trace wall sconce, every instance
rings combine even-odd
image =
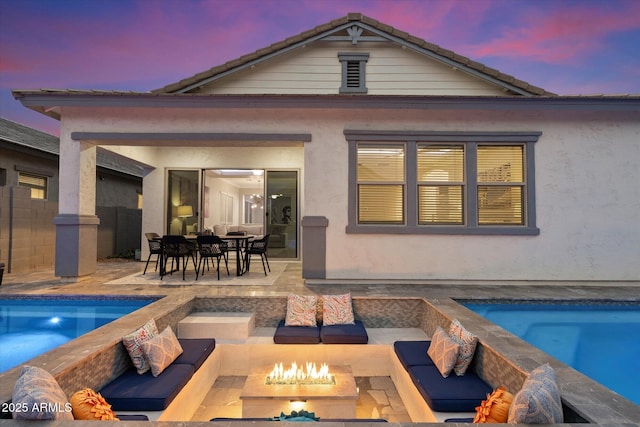
[[[182,218],[182,234],[186,236],[186,218],[194,216],[193,215],[193,210],[192,206],[188,205],[182,205],[177,207],[177,217]]]

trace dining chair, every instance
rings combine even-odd
[[[163,259],[164,265],[162,268],[161,280],[166,273],[166,265],[169,259],[171,259],[171,268],[170,273],[173,274],[173,263],[176,262],[179,270],[181,263],[182,265],[183,280],[185,280],[185,273],[189,258],[191,258],[196,274],[196,281],[198,276],[198,271],[195,256],[197,249],[196,245],[188,240],[182,235],[166,235],[162,237],[163,247]]]
[[[147,268],[150,261],[152,255],[156,255],[155,271],[157,271],[159,262],[160,262],[162,255],[162,241],[160,235],[156,233],[144,233],[148,241],[149,249],[149,254],[144,270],[143,275],[146,274]]]
[[[251,255],[260,255],[264,271],[266,277],[268,268],[270,273],[270,267],[268,262],[267,253],[268,243],[270,234],[268,234],[261,237],[263,238],[251,240],[245,250],[245,270],[249,272],[250,266]]]
[[[217,263],[216,271],[217,270],[218,281],[220,279],[220,265],[221,259],[224,260],[228,276],[229,275],[228,262],[228,244],[217,236],[213,235],[198,235],[197,238],[199,259],[197,271],[201,270],[200,275],[204,275],[205,265],[203,265],[203,260],[205,263],[208,270],[209,268],[209,259],[215,259]],[[196,279],[198,278],[198,273]]]

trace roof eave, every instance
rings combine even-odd
[[[638,110],[640,106],[640,96],[547,96],[524,97],[520,96],[419,96],[389,95],[213,95],[136,93],[126,95],[107,92],[101,93],[94,91],[84,93],[60,91],[13,91],[13,95],[26,107],[45,114],[66,106],[83,107],[99,107],[184,108],[308,108],[331,109],[351,108],[368,109],[409,109],[508,110],[512,109],[527,110],[590,110],[605,111]]]

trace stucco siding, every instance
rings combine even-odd
[[[328,218],[326,265],[328,279],[367,279],[485,281],[517,280],[532,281],[576,280],[612,281],[637,280],[640,276],[640,230],[637,225],[640,175],[637,160],[640,156],[640,143],[637,113],[569,112],[558,111],[392,110],[282,109],[186,110],[119,110],[101,111],[101,122],[79,120],[73,128],[96,131],[213,132],[303,132],[312,134],[312,140],[301,147],[251,147],[230,145],[221,147],[147,147],[144,160],[156,168],[145,177],[143,232],[163,230],[165,176],[167,168],[296,168],[301,170],[301,216],[319,216]],[[448,131],[532,131],[543,132],[535,146],[537,236],[506,236],[347,234],[348,172],[347,144],[343,133],[345,129]]]
[[[369,95],[485,95],[489,96],[506,95],[503,91],[497,87],[460,71],[454,72],[452,68],[418,53],[391,43],[369,43],[346,47],[342,44],[323,43],[305,47],[257,64],[252,68],[223,77],[197,91],[201,93],[220,94],[337,94],[341,85],[341,64],[338,58],[338,52],[366,53],[370,54],[366,67],[366,84]]]

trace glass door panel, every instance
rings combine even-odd
[[[196,170],[168,170],[167,205],[167,213],[166,234],[180,234],[184,235],[193,234],[198,231],[199,201],[200,196],[199,183],[199,179],[200,171]]]
[[[265,214],[266,233],[270,234],[268,253],[269,258],[279,258],[296,259],[298,255],[298,171],[282,171],[266,170],[266,202],[267,208]]]

